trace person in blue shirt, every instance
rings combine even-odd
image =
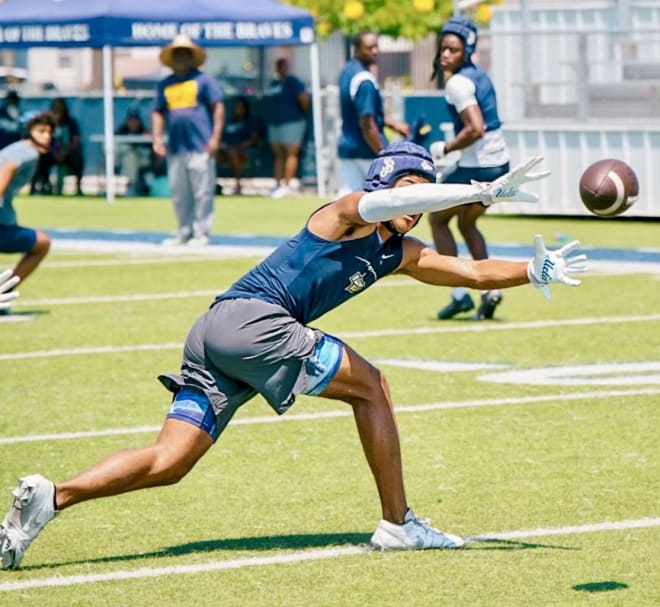
[[[288,59],[279,57],[275,64],[275,77],[264,90],[264,113],[267,123],[268,138],[273,154],[273,171],[277,186],[271,194],[272,198],[284,198],[292,193],[292,180],[297,176],[301,147],[304,139],[310,105],[310,96],[302,80],[291,74]]]
[[[477,45],[477,29],[468,19],[453,16],[441,29],[440,47],[434,60],[432,80],[441,73],[444,81],[445,98],[454,126],[455,137],[448,141],[433,143],[430,150],[438,162],[449,152],[461,151],[457,168],[442,180],[446,183],[468,184],[473,180],[489,183],[509,171],[509,153],[501,127],[494,86],[484,70],[471,61]],[[456,241],[449,225],[452,218],[457,217],[458,228],[473,259],[486,259],[488,255],[485,238],[477,226],[478,219],[486,212],[486,207],[477,202],[463,207],[430,213],[429,218],[434,244],[440,254],[457,256],[458,252]],[[455,287],[452,291],[450,302],[438,312],[438,320],[450,319],[457,314],[474,310],[475,304],[465,287]],[[474,317],[478,320],[492,319],[496,308],[502,300],[502,294],[498,289],[482,290],[480,305]]]
[[[232,100],[231,109],[224,126],[221,145],[218,156],[218,161],[227,163],[235,180],[234,194],[238,195],[242,194],[241,176],[244,168],[249,162],[248,150],[257,144],[260,138],[260,130],[258,122],[252,116],[248,98],[244,95],[239,95]]]
[[[19,225],[13,203],[16,194],[24,187],[30,183],[37,167],[40,156],[48,152],[50,147],[55,123],[53,115],[48,112],[35,115],[28,120],[25,126],[26,137],[0,150],[0,253],[22,255],[11,273],[23,282],[38,267],[48,253],[51,242],[49,237],[41,231]],[[7,314],[9,307],[3,306],[3,311]]]
[[[206,61],[206,52],[186,35],[180,34],[175,37],[172,43],[163,48],[160,54],[160,61],[174,72],[159,83],[152,113],[153,150],[158,156],[167,158],[168,177],[173,204],[178,224],[178,233],[176,237],[167,239],[162,244],[169,245],[205,246],[208,242],[213,223],[216,171],[216,157],[220,144],[224,120],[223,94],[213,78],[198,69]],[[164,136],[167,125],[167,144]]]
[[[341,132],[338,142],[339,176],[340,182],[339,195],[360,190],[373,159],[388,143],[384,130],[386,126],[405,137],[409,137],[410,129],[406,122],[393,121],[385,116],[383,100],[376,77],[371,70],[376,65],[378,57],[378,37],[376,33],[363,31],[355,35],[352,41],[353,56],[344,67],[339,78],[339,95],[341,122]]]
[[[20,129],[21,121],[21,110],[20,108],[21,102],[19,94],[13,90],[8,91],[0,108],[0,149],[1,149],[21,139]]]
[[[528,172],[542,160],[534,157],[492,184],[452,185],[438,184],[431,155],[422,147],[407,141],[385,147],[372,163],[363,188],[326,204],[312,213],[301,230],[211,302],[210,308],[193,324],[184,347],[180,373],[160,375],[159,380],[175,396],[155,445],[116,452],[72,479],[56,484],[37,474],[23,477],[13,493],[14,503],[0,526],[0,554],[4,568],[17,568],[29,544],[60,511],[87,500],[179,482],[216,441],[239,408],[260,393],[278,414],[285,414],[300,393],[341,401],[351,406],[360,439],[380,497],[382,517],[370,541],[379,550],[455,549],[464,545],[462,537],[440,531],[415,515],[405,495],[399,439],[391,394],[384,374],[344,341],[312,325],[319,317],[365,291],[386,275],[399,273],[432,285],[502,288],[531,283],[549,296],[548,282],[580,283],[569,275],[586,269],[586,256],[571,254],[580,245],[576,240],[557,251],[547,251],[539,234],[535,238],[535,255],[530,261],[462,260],[442,255],[409,234],[423,213],[473,202],[534,201],[534,197],[520,190],[520,185],[548,174]]]

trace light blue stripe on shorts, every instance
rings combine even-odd
[[[312,395],[318,395],[324,390],[337,373],[343,356],[343,343],[338,339],[329,335],[324,335],[321,340],[317,343],[314,354],[305,362],[306,384],[303,394]]]
[[[208,433],[215,443],[219,435],[217,424],[216,416],[210,403],[207,397],[199,391],[183,388],[176,394],[170,410],[167,416],[168,419],[177,419],[191,424],[203,430]]]

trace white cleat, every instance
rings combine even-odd
[[[417,518],[412,510],[408,509],[405,516],[403,525],[399,525],[383,520],[379,522],[378,526],[371,539],[371,544],[375,549],[383,551],[394,550],[456,549],[464,546],[465,542],[461,537],[443,532],[430,526],[428,522]]]
[[[0,525],[0,553],[3,569],[17,569],[27,548],[49,521],[53,519],[59,512],[54,509],[54,484],[38,474],[19,479],[19,485],[12,493],[14,497],[12,507]]]
[[[187,242],[187,246],[195,248],[205,247],[209,245],[209,240],[208,236],[203,235],[196,237],[192,238]]]

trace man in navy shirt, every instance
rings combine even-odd
[[[534,158],[492,184],[453,185],[437,184],[432,158],[425,148],[404,141],[385,148],[373,161],[362,189],[322,206],[309,217],[302,230],[222,293],[193,325],[186,340],[180,374],[160,375],[160,381],[175,397],[156,443],[149,447],[116,452],[70,480],[55,484],[37,474],[22,478],[14,494],[14,504],[0,526],[0,554],[4,568],[17,568],[27,547],[45,525],[63,509],[84,501],[177,482],[186,475],[219,437],[239,407],[260,393],[278,414],[286,413],[300,393],[342,401],[352,407],[362,446],[376,483],[383,516],[370,541],[379,550],[455,549],[465,544],[461,537],[437,530],[415,515],[406,502],[399,441],[391,394],[382,372],[338,338],[308,324],[362,292],[389,273],[401,273],[428,284],[502,288],[531,283],[549,296],[548,282],[580,283],[568,275],[586,269],[585,255],[568,255],[580,245],[576,240],[557,251],[547,251],[539,234],[535,238],[535,256],[529,261],[465,260],[442,256],[409,233],[425,212],[478,201],[488,204],[499,201],[533,201],[537,198],[518,189],[520,185],[548,174],[528,172],[542,159]]]
[[[180,34],[160,52],[160,61],[173,70],[172,74],[159,83],[152,114],[153,148],[157,155],[167,157],[168,175],[173,203],[178,222],[178,233],[175,238],[165,240],[164,245],[206,246],[212,228],[214,205],[216,170],[216,155],[219,149],[224,120],[223,94],[213,79],[207,74],[197,69],[206,61],[206,53],[187,36]],[[165,144],[164,133],[166,124],[168,140]]]
[[[342,123],[338,146],[340,181],[340,195],[360,190],[373,159],[388,143],[383,129],[386,125],[406,138],[409,134],[409,126],[403,122],[395,122],[386,118],[382,98],[377,80],[370,69],[376,64],[378,56],[378,35],[371,32],[360,32],[352,39],[353,55],[340,74],[339,83],[340,108]]]
[[[273,154],[273,165],[276,187],[270,197],[281,198],[288,196],[293,192],[291,182],[297,176],[301,148],[304,138],[307,122],[307,115],[310,109],[310,96],[303,82],[290,72],[288,59],[279,57],[275,65],[276,76],[269,84],[264,92],[264,106],[268,127],[268,138]]]

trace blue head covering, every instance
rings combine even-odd
[[[453,34],[458,36],[463,40],[465,51],[464,58],[466,62],[470,62],[472,55],[476,49],[478,36],[476,27],[472,22],[465,18],[461,17],[452,17],[444,24],[441,30],[441,36],[448,34]]]
[[[436,179],[436,172],[432,156],[425,148],[410,141],[401,141],[389,145],[378,153],[377,157],[372,161],[364,183],[364,190],[368,192],[381,189],[391,188],[400,177],[406,174],[416,174],[420,175],[430,182],[435,183]]]

